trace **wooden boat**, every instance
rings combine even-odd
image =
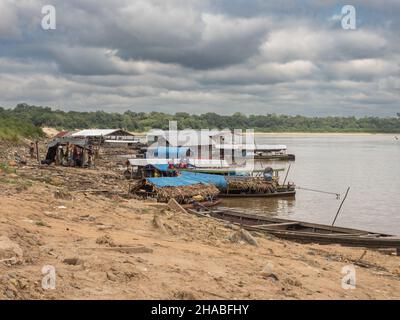
[[[344,246],[374,248],[387,248],[396,249],[399,256],[400,254],[400,237],[396,236],[354,229],[338,227],[320,224],[310,223],[300,221],[283,219],[231,210],[227,208],[218,208],[218,210],[199,210],[189,209],[188,211],[195,214],[203,216],[207,216],[241,225],[245,229],[271,234],[277,237],[300,242],[326,244],[339,244]]]
[[[269,160],[286,161],[295,161],[295,155],[293,154],[256,154],[254,157],[255,160]]]
[[[212,201],[203,201],[196,204],[195,203],[181,204],[181,206],[185,209],[192,209],[198,207],[212,207],[218,205],[222,202],[222,199],[216,199]]]
[[[224,193],[220,192],[219,197],[225,198],[234,197],[244,197],[242,198],[251,197],[261,197],[266,198],[287,197],[294,197],[296,193],[296,191],[295,190],[291,190],[281,191],[278,190],[277,192],[269,193]]]

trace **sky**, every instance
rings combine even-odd
[[[328,0],[272,1],[260,0],[8,0],[0,0],[0,106],[8,108],[22,102],[65,110],[121,112],[128,110],[139,112],[157,111],[170,113],[183,112],[198,114],[209,112],[228,114],[239,112],[246,114],[279,114],[315,116],[395,116],[400,109],[400,1],[351,0],[346,3]],[[42,28],[43,5],[53,5],[56,11],[56,29],[46,30]],[[355,9],[355,29],[343,29],[342,24],[342,6],[350,3]]]

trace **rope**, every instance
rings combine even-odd
[[[321,190],[312,189],[308,188],[304,188],[297,186],[295,187],[298,189],[309,191],[316,192],[320,193],[329,194],[335,195],[338,200],[340,199],[340,195],[339,193],[329,192]]]

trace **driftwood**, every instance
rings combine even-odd
[[[256,239],[247,231],[243,229],[240,229],[232,234],[229,238],[230,241],[233,242],[238,243],[236,242],[244,241],[251,245],[256,246],[258,246],[258,243]]]
[[[169,200],[168,205],[169,208],[174,211],[183,213],[187,213],[187,211],[173,198]]]

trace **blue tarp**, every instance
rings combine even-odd
[[[179,158],[186,157],[187,152],[191,149],[187,147],[157,147],[155,151],[154,152],[154,157],[159,158],[165,158],[169,159],[173,158],[177,159]]]
[[[168,164],[153,164],[152,166],[161,172],[165,172],[168,171]]]
[[[151,178],[147,178],[147,181],[158,187],[177,186],[188,186],[198,184],[200,183],[205,184],[212,184],[221,189],[226,189],[227,183],[224,176],[220,175],[197,173],[183,171],[179,176],[173,177],[165,177]]]

